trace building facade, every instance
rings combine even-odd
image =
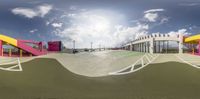
[[[142,52],[150,53],[154,54],[152,53],[169,53],[168,50],[169,52],[169,47],[170,43],[168,42],[176,42],[177,44],[177,53],[183,53],[183,34],[181,33],[172,35],[166,34],[156,34],[148,35],[140,37],[139,38],[132,41],[124,45],[123,46],[122,48],[126,50]]]

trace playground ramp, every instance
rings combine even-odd
[[[0,40],[9,44],[13,46],[21,49],[32,54],[36,56],[41,55],[47,54],[46,53],[46,51],[42,50],[36,49],[28,45],[24,42],[20,40],[18,40],[14,38],[8,36],[2,35],[0,35]]]

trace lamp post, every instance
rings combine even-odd
[[[73,52],[75,55],[75,40],[73,40]]]
[[[99,51],[101,51],[101,44],[99,44]]]
[[[93,49],[92,48],[93,42],[91,42],[91,53]]]

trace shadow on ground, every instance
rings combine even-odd
[[[200,95],[200,70],[192,67],[186,64],[172,62],[157,64],[150,65],[141,70],[137,72],[126,75],[119,76],[115,76],[99,77],[95,78],[80,76],[72,73],[66,69],[54,59],[47,59],[43,58],[41,59],[36,59],[26,63],[22,64],[23,68],[23,72],[14,72],[0,71],[0,99],[199,99]]]

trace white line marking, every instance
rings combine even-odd
[[[23,71],[19,58],[17,58],[17,60],[13,61],[16,62],[17,61],[17,65],[11,66],[7,68],[1,67],[0,68],[1,70],[10,71]],[[17,67],[19,67],[19,69],[14,69]],[[6,64],[8,64],[7,62]],[[10,63],[11,63],[11,62],[10,61]],[[14,62],[12,62],[12,63],[13,63]]]
[[[109,73],[109,75],[122,75],[132,73],[137,71],[145,67],[153,62],[159,55],[155,55],[155,57],[153,57],[153,59],[151,61],[144,65],[143,61],[143,57],[144,58],[146,57],[144,56],[149,54],[144,54],[146,55],[143,56],[132,65],[131,66],[127,66],[127,67],[118,71]],[[139,63],[137,62],[141,62],[141,64],[142,66],[138,68],[134,69],[135,64]],[[131,68],[131,70],[127,72],[121,72],[127,69],[130,68]]]
[[[189,64],[191,66],[199,69],[200,67],[193,64],[187,61],[186,61],[180,57],[176,55],[175,54],[176,57],[185,63]]]

